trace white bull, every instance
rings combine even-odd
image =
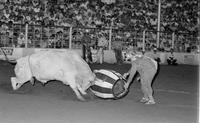
[[[89,66],[81,57],[81,56],[74,52],[70,51],[42,51],[37,53],[18,59],[14,70],[16,75],[16,77],[11,77],[11,81],[13,89],[16,90],[22,86],[25,83],[29,81],[33,84],[34,84],[34,78],[44,84],[48,82],[50,80],[57,80],[61,81],[65,84],[70,86],[76,94],[77,98],[83,101],[86,100],[80,95],[82,94],[86,95],[86,90],[92,85],[95,79],[95,75],[91,70]]]

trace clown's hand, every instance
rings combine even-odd
[[[123,79],[127,80],[129,75],[131,74],[127,72],[128,73],[124,73],[123,75]]]
[[[129,83],[125,83],[124,86],[125,90],[128,90],[129,86]]]

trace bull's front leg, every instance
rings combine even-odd
[[[79,100],[84,101],[85,101],[85,100],[81,94],[80,93],[77,87],[73,88],[72,88],[76,95]]]
[[[75,93],[77,97],[80,101],[85,101],[85,100],[80,93],[78,87],[75,85],[70,84],[70,86]],[[75,82],[74,81],[74,83],[75,83]]]
[[[82,89],[82,87],[80,85],[77,85],[78,90],[84,95],[88,94]]]
[[[81,94],[86,95],[87,93],[83,90],[84,89],[80,86],[83,85],[83,79],[78,77],[77,75],[76,78],[76,86],[78,89],[80,93],[81,91]]]

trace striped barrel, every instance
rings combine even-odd
[[[121,74],[116,72],[112,70],[108,70],[102,69],[100,70],[95,70],[95,72],[97,79],[95,82],[95,83],[90,89],[97,97],[104,98],[112,98],[117,99],[123,97],[126,93],[126,89],[125,91],[124,85],[126,82],[126,80],[124,80]]]

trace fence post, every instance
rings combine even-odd
[[[160,21],[161,7],[161,0],[158,0],[158,14],[157,27],[157,48],[160,48]]]
[[[14,36],[14,26],[12,22],[12,47],[15,47]]]
[[[109,50],[111,50],[111,46],[112,38],[112,26],[109,31],[109,45],[108,43],[109,47]]]
[[[175,37],[175,31],[174,33],[173,31],[172,36],[171,48],[174,49],[174,45]]]
[[[50,29],[48,25],[47,29],[48,27],[47,31],[48,29],[48,35],[47,36],[48,42],[47,47],[50,48],[49,46],[51,45],[50,42]]]
[[[40,48],[42,43],[43,45],[42,41],[43,43],[42,37],[43,39],[43,26],[41,26],[41,27],[40,31],[41,29],[40,36]],[[43,46],[42,45],[42,47],[43,47]]]
[[[70,27],[69,36],[69,49],[73,48],[72,47],[72,27]]]
[[[36,29],[35,30],[36,27],[34,23],[34,33],[33,31],[34,38],[34,42],[33,43],[35,49],[36,43],[36,31],[35,33]]]
[[[28,46],[28,23],[26,23],[25,26],[25,48],[29,47]]]
[[[144,55],[145,49],[145,40],[146,30],[144,30],[143,33],[143,44],[142,51]]]
[[[61,46],[63,49],[64,45],[64,35],[63,37],[64,33],[64,27],[63,29],[62,27],[63,31],[61,38]]]

